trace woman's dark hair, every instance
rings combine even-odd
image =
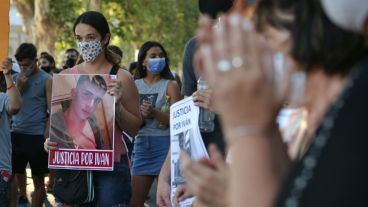
[[[45,59],[49,62],[51,63],[49,64],[55,64],[55,59],[54,61],[53,55],[52,57],[49,53],[45,52],[43,52],[40,54],[40,58],[44,58]]]
[[[320,4],[319,0],[299,0],[295,10],[295,18],[293,34],[293,43],[292,54],[295,59],[303,66],[306,71],[310,71],[314,66],[322,66],[327,74],[347,74],[355,63],[368,54],[364,36],[344,30],[338,27],[329,20],[325,14]]]
[[[105,38],[107,34],[110,34],[110,31],[108,23],[104,15],[99,12],[95,11],[87,11],[80,15],[75,22],[73,28],[74,34],[75,32],[76,26],[81,23],[86,24],[96,29],[103,39]],[[110,38],[107,43],[106,43],[104,47],[105,51],[105,56],[108,61],[115,65],[115,64],[119,64],[121,60],[121,58],[112,51],[106,47],[109,45]]]
[[[138,55],[138,65],[137,67],[140,78],[144,78],[146,76],[147,72],[146,73],[147,70],[145,66],[143,66],[144,59],[146,58],[147,52],[147,51],[153,47],[159,47],[162,51],[164,55],[166,63],[164,68],[160,75],[162,78],[167,79],[174,80],[174,78],[171,72],[169,65],[169,59],[167,53],[164,48],[160,43],[153,41],[147,41],[140,47]]]
[[[74,52],[79,56],[79,51],[77,49],[73,48],[68,48],[65,52],[65,53]]]
[[[43,58],[47,60],[50,64],[50,66],[53,72],[53,69],[54,71],[56,67],[55,66],[55,61],[53,57],[53,55],[52,57],[49,53],[45,52],[42,52],[40,56],[40,59]]]
[[[267,24],[279,30],[286,30],[290,31],[293,29],[295,1],[291,0],[278,0],[280,1],[272,0],[260,0],[257,5],[254,16],[254,21],[257,31],[262,32]]]
[[[134,61],[135,62],[131,62],[128,69],[131,74],[134,69],[137,69],[138,65],[138,62]]]
[[[122,58],[123,58],[123,52],[120,47],[119,47],[115,45],[109,45],[108,48],[109,49],[113,52],[118,55]]]

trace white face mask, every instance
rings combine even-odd
[[[322,7],[323,7],[327,15],[330,19],[333,22],[337,25],[345,29],[354,31],[359,32],[363,31],[364,24],[368,16],[368,4],[367,0],[321,0]]]
[[[298,72],[292,72],[292,73],[289,77],[289,80],[287,80],[290,88],[287,95],[286,96],[286,102],[294,106],[301,106],[304,102],[306,86],[306,77],[305,72],[301,71],[296,71]],[[273,60],[274,70],[274,77],[275,87],[277,91],[277,92],[282,98],[284,92],[283,85],[285,85],[285,77],[288,77],[285,73],[289,70],[285,60],[284,54],[282,53],[276,53],[274,56]]]

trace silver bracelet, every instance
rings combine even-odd
[[[270,136],[272,130],[266,128],[253,125],[245,125],[247,126],[242,126],[231,128],[230,130],[226,130],[225,135],[227,142],[231,142],[233,140],[240,139],[238,138],[243,138],[251,136],[260,136],[264,137],[266,136]]]

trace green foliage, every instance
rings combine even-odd
[[[60,52],[62,50],[69,48],[70,46],[74,46],[74,36],[72,30],[73,24],[76,16],[82,12],[84,4],[85,4],[85,0],[72,0],[74,1],[66,0],[49,0],[50,10],[48,17],[55,23],[62,28],[60,33],[59,38],[55,45],[56,52]]]
[[[111,43],[122,48],[124,52],[123,65],[128,66],[130,62],[134,60],[135,52],[145,41],[152,40],[158,41],[163,44],[170,56],[172,69],[178,69],[181,65],[184,46],[187,40],[193,36],[197,27],[198,17],[197,0],[104,0],[101,11],[105,15],[109,22],[112,35]],[[64,31],[62,31],[55,45],[56,52],[63,53],[66,48],[75,47],[75,41],[72,29],[74,21],[78,15],[85,11],[87,0],[50,0],[51,11],[49,15]]]

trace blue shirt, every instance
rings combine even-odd
[[[10,131],[10,116],[7,111],[8,105],[8,98],[7,94],[3,93],[0,93],[0,128],[1,126],[0,135],[0,171],[5,170],[11,172],[12,167],[11,166],[11,157],[12,149]]]
[[[20,111],[16,115],[12,116],[12,124],[11,128],[12,132],[15,132],[30,135],[43,135],[45,130],[46,122],[48,117],[46,92],[45,88],[47,80],[50,77],[48,73],[41,70],[38,73],[30,77],[21,92],[22,99],[23,101],[23,105]],[[16,79],[18,75],[17,73],[14,77]]]

